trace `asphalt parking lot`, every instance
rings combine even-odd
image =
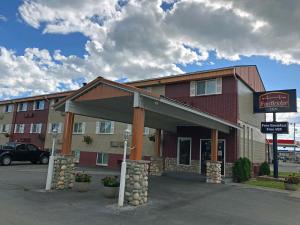
[[[192,225],[197,224],[214,225],[218,224],[225,225],[251,225],[255,224],[264,225],[295,225],[300,223],[300,199],[291,197],[286,193],[261,190],[228,184],[216,185],[176,179],[167,177],[156,177],[150,179],[149,204],[136,208],[128,206],[120,210],[116,206],[117,199],[107,199],[102,196],[100,179],[111,171],[103,170],[92,170],[93,180],[90,192],[82,193],[71,191],[55,191],[46,193],[42,191],[45,185],[47,166],[25,164],[23,165],[14,165],[7,167],[0,167],[0,225],[108,225],[112,224],[117,225],[135,224],[152,225],[166,225],[170,224],[181,225]]]

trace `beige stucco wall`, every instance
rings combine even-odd
[[[5,105],[0,105],[0,122],[1,126],[3,124],[10,124],[10,129],[12,129],[11,127],[13,116],[13,111],[8,113],[4,113],[4,111]],[[2,133],[0,133],[0,145],[2,145],[8,142],[9,140],[9,138],[4,136],[4,134]]]
[[[252,162],[256,163],[260,163],[266,160],[266,152],[265,154],[266,149],[265,142],[266,136],[260,132],[260,125],[262,121],[265,121],[265,114],[261,113],[253,114],[253,91],[242,82],[238,80],[238,106],[239,110],[238,117],[239,118],[238,122],[242,128],[238,133],[239,151],[239,157],[245,157],[249,158]]]
[[[74,123],[79,122],[83,122],[86,124],[85,133],[83,134],[73,134],[72,141],[72,150],[75,151],[101,152],[108,153],[123,154],[123,147],[112,147],[110,142],[123,142],[123,131],[127,128],[127,124],[116,122],[114,124],[114,134],[96,134],[96,122],[102,120],[78,115],[75,115]],[[143,156],[154,156],[154,142],[149,140],[148,135],[144,135]],[[52,108],[49,112],[48,122],[47,127],[51,123],[64,122],[64,118],[63,113],[54,111]],[[45,148],[51,148],[52,144],[52,137],[47,128],[47,133],[45,143]],[[86,144],[83,140],[84,136],[90,136],[93,141],[91,144]],[[58,148],[61,149],[62,143],[62,133],[58,135]],[[150,129],[150,134],[156,132],[152,129]],[[131,140],[131,136],[129,137],[129,144]]]

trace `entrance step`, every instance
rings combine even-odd
[[[187,172],[171,171],[166,171],[161,175],[165,176],[178,179],[191,181],[202,182],[206,182],[206,176],[200,174]]]

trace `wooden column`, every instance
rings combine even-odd
[[[141,160],[142,158],[143,137],[144,133],[144,125],[145,113],[144,109],[139,107],[135,107],[133,113],[132,133],[132,143],[130,157],[131,160]]]
[[[62,147],[62,154],[65,155],[70,155],[71,153],[72,135],[73,131],[74,117],[74,113],[68,112],[66,112],[64,124],[63,142]]]
[[[155,138],[155,156],[160,157],[160,153],[161,154],[160,152],[161,138],[161,129],[156,129]]]
[[[216,129],[211,129],[211,161],[218,161],[218,130]]]

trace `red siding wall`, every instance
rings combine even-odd
[[[190,97],[190,82],[186,82],[171,84],[166,85],[165,93],[166,97],[172,98],[182,102],[190,105],[201,110],[217,116],[229,121],[236,123],[237,121],[237,83],[234,77],[222,77],[222,94],[218,95],[198,96]]]
[[[179,127],[177,134],[167,133],[164,134],[163,150],[164,157],[168,157],[175,158],[177,157],[177,137],[192,137],[192,160],[199,160],[200,146],[200,139],[211,139],[211,134],[210,130],[202,127]],[[226,139],[226,162],[234,162],[236,159],[236,131],[232,130],[229,134],[226,134],[219,132],[219,139]]]
[[[20,134],[14,133],[14,125],[12,128],[11,136],[10,137],[10,141],[29,142],[36,145],[40,148],[43,149],[45,140],[46,139],[42,138],[46,136],[47,129],[47,125],[49,109],[49,103],[46,99],[45,102],[44,110],[33,110],[33,106],[34,102],[33,101],[29,102],[27,102],[27,111],[25,112],[17,112],[17,103],[14,108],[13,124],[25,124],[25,129],[23,134]],[[42,129],[41,134],[32,134],[30,133],[30,129],[31,123],[42,123]]]

